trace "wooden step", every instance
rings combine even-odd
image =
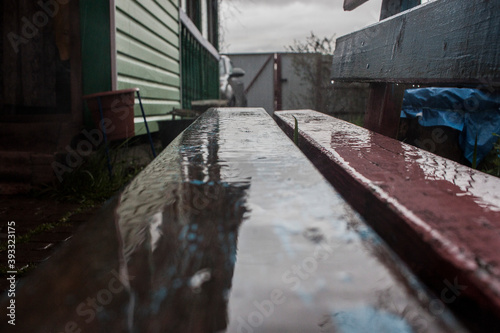
[[[0,151],[22,151],[27,152],[31,151],[42,152],[56,152],[58,143],[62,129],[62,125],[69,126],[66,124],[51,122],[14,123],[1,122],[0,125]]]
[[[28,193],[32,188],[54,181],[55,176],[52,164],[55,160],[56,153],[63,154],[70,150],[70,143],[73,138],[80,133],[78,125],[68,120],[56,122],[4,122],[0,123],[0,194]]]
[[[56,178],[52,166],[52,162],[54,162],[54,154],[41,153],[17,151],[0,151],[0,194],[15,194],[26,193],[35,187],[51,182]]]

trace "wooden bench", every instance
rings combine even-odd
[[[398,12],[418,5],[421,0],[383,0],[381,18],[381,22],[337,39],[332,68],[332,79],[338,82],[368,82],[372,86],[365,116],[365,127],[376,132],[395,138],[397,134],[402,104],[405,88],[422,85],[439,86],[472,86],[493,93],[500,85],[500,2],[487,0],[442,0],[432,1],[398,14]],[[350,11],[367,0],[345,0],[345,8]]]
[[[459,311],[461,317],[480,323],[489,323],[498,330],[500,319],[500,179],[483,173],[417,148],[360,127],[311,110],[275,112],[275,120],[291,139],[294,135],[296,117],[298,124],[300,148],[325,177],[409,265],[445,302]],[[443,288],[443,281],[447,281],[447,288]]]
[[[0,301],[2,312],[15,300],[15,325],[20,332],[242,332],[297,332],[330,331],[467,332],[444,307],[441,296],[432,297],[385,244],[349,206],[286,136],[263,109],[212,109],[202,115],[174,141],[120,193],[106,204],[101,212],[90,220],[57,252],[15,287],[15,299],[4,293]],[[6,332],[11,328],[4,314],[0,324],[0,331]]]

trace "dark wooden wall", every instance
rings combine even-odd
[[[69,6],[58,5],[52,12],[44,10],[37,2],[26,0],[5,0],[2,5],[1,28],[3,32],[2,59],[2,101],[1,114],[21,115],[26,114],[43,114],[70,113],[70,63],[67,55],[62,56],[60,34],[58,34],[59,43],[56,43],[55,18],[64,24],[69,22]]]

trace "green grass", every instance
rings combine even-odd
[[[58,227],[65,226],[70,226],[69,219],[74,215],[85,211],[92,208],[94,205],[85,204],[72,211],[67,213],[56,222],[49,222],[41,224],[16,237],[16,245],[18,245],[29,242],[33,237],[43,232],[52,230]],[[6,251],[7,247],[7,241],[2,241],[4,242],[0,242],[0,252]]]
[[[352,117],[347,120],[349,122],[353,124],[358,126],[363,127],[364,123],[364,116],[362,115],[357,115],[359,116]]]
[[[66,226],[70,226],[69,219],[75,214],[81,213],[88,209],[92,208],[92,206],[87,205],[83,205],[75,210],[67,213],[57,221],[55,222],[44,223],[39,225],[16,237],[16,246],[29,242],[35,236],[44,232],[52,230],[58,227]],[[24,276],[36,268],[38,264],[33,262],[30,262],[24,266],[17,269],[16,279],[20,278]],[[0,263],[0,276],[6,276],[7,272],[12,270],[7,265],[7,263]],[[0,252],[6,251],[8,247],[7,241],[2,241],[0,244]]]
[[[493,133],[494,136],[499,137],[493,148],[490,152],[480,164],[479,169],[484,172],[497,177],[500,177],[500,135]]]
[[[473,169],[477,169],[477,152],[478,144],[477,146],[478,135],[476,134],[474,147],[473,154],[472,167]]]
[[[89,209],[100,204],[111,197],[141,171],[143,167],[137,159],[133,158],[125,158],[119,155],[127,150],[129,142],[127,141],[110,150],[110,156],[113,172],[111,178],[108,172],[107,158],[104,147],[100,149],[88,157],[81,165],[70,172],[64,173],[62,182],[48,185],[43,189],[35,193],[35,196],[40,196],[49,197],[57,201],[64,202],[80,203],[79,207],[72,211],[68,212],[57,221],[51,222],[43,223],[21,234],[16,236],[16,246],[31,241],[33,237],[47,231],[66,226],[72,226],[70,220],[73,215],[84,212]],[[18,270],[17,278],[22,277],[34,269],[38,265],[35,263],[30,263]],[[0,263],[0,276],[6,276],[8,269],[6,263]],[[2,241],[0,244],[0,252],[6,251],[8,246],[7,241]]]
[[[31,262],[17,270],[16,277],[16,279],[20,278],[24,276],[28,273],[32,271],[38,265],[35,263]],[[13,271],[6,265],[1,263],[0,268],[0,276],[7,276],[9,271]]]
[[[62,182],[48,186],[37,194],[51,197],[59,201],[94,205],[102,202],[108,199],[132,179],[143,167],[138,162],[133,159],[127,160],[120,159],[120,151],[126,150],[125,143],[115,148],[110,151],[110,157],[112,168],[112,176],[110,177],[108,169],[108,162],[105,150],[106,149],[102,148],[94,153],[78,167],[72,171],[64,173]]]
[[[80,166],[71,172],[66,172],[63,176],[62,182],[48,185],[40,191],[33,193],[37,196],[49,197],[60,202],[68,202],[81,204],[77,209],[66,213],[62,218],[55,222],[49,222],[40,224],[24,233],[16,237],[16,244],[22,244],[28,242],[35,236],[43,232],[52,230],[58,227],[65,226],[69,226],[69,219],[75,214],[80,213],[93,207],[103,202],[111,197],[135,176],[142,168],[135,160],[120,160],[119,155],[120,149],[125,149],[122,144],[110,152],[113,169],[112,175],[110,178],[108,171],[106,154],[104,149],[99,150],[93,154]],[[7,242],[0,242],[0,252],[7,250]]]
[[[295,116],[292,115],[292,116],[294,119],[295,124],[294,127],[294,142],[297,147],[299,144],[298,142],[299,138],[298,121]]]
[[[63,176],[63,181],[48,185],[41,190],[34,193],[35,196],[41,196],[48,197],[60,202],[68,202],[81,204],[77,209],[66,213],[62,218],[55,222],[49,222],[40,224],[24,233],[16,237],[16,244],[22,244],[28,242],[35,236],[43,232],[52,230],[58,227],[65,226],[69,226],[69,219],[74,215],[85,211],[95,206],[100,204],[111,197],[134,177],[142,168],[134,159],[130,160],[120,160],[119,155],[120,149],[125,149],[122,144],[110,152],[113,170],[111,178],[108,171],[106,154],[104,149],[99,150],[93,154],[80,166],[71,172],[66,172]],[[0,252],[7,250],[7,242],[0,242]]]

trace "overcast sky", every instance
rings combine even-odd
[[[295,40],[305,40],[312,30],[318,37],[329,37],[333,35],[338,37],[377,22],[380,14],[381,0],[371,0],[350,12],[344,12],[342,8],[344,0],[223,0],[220,10],[223,37],[222,52],[231,53],[264,52],[284,51],[286,46],[293,45]]]

